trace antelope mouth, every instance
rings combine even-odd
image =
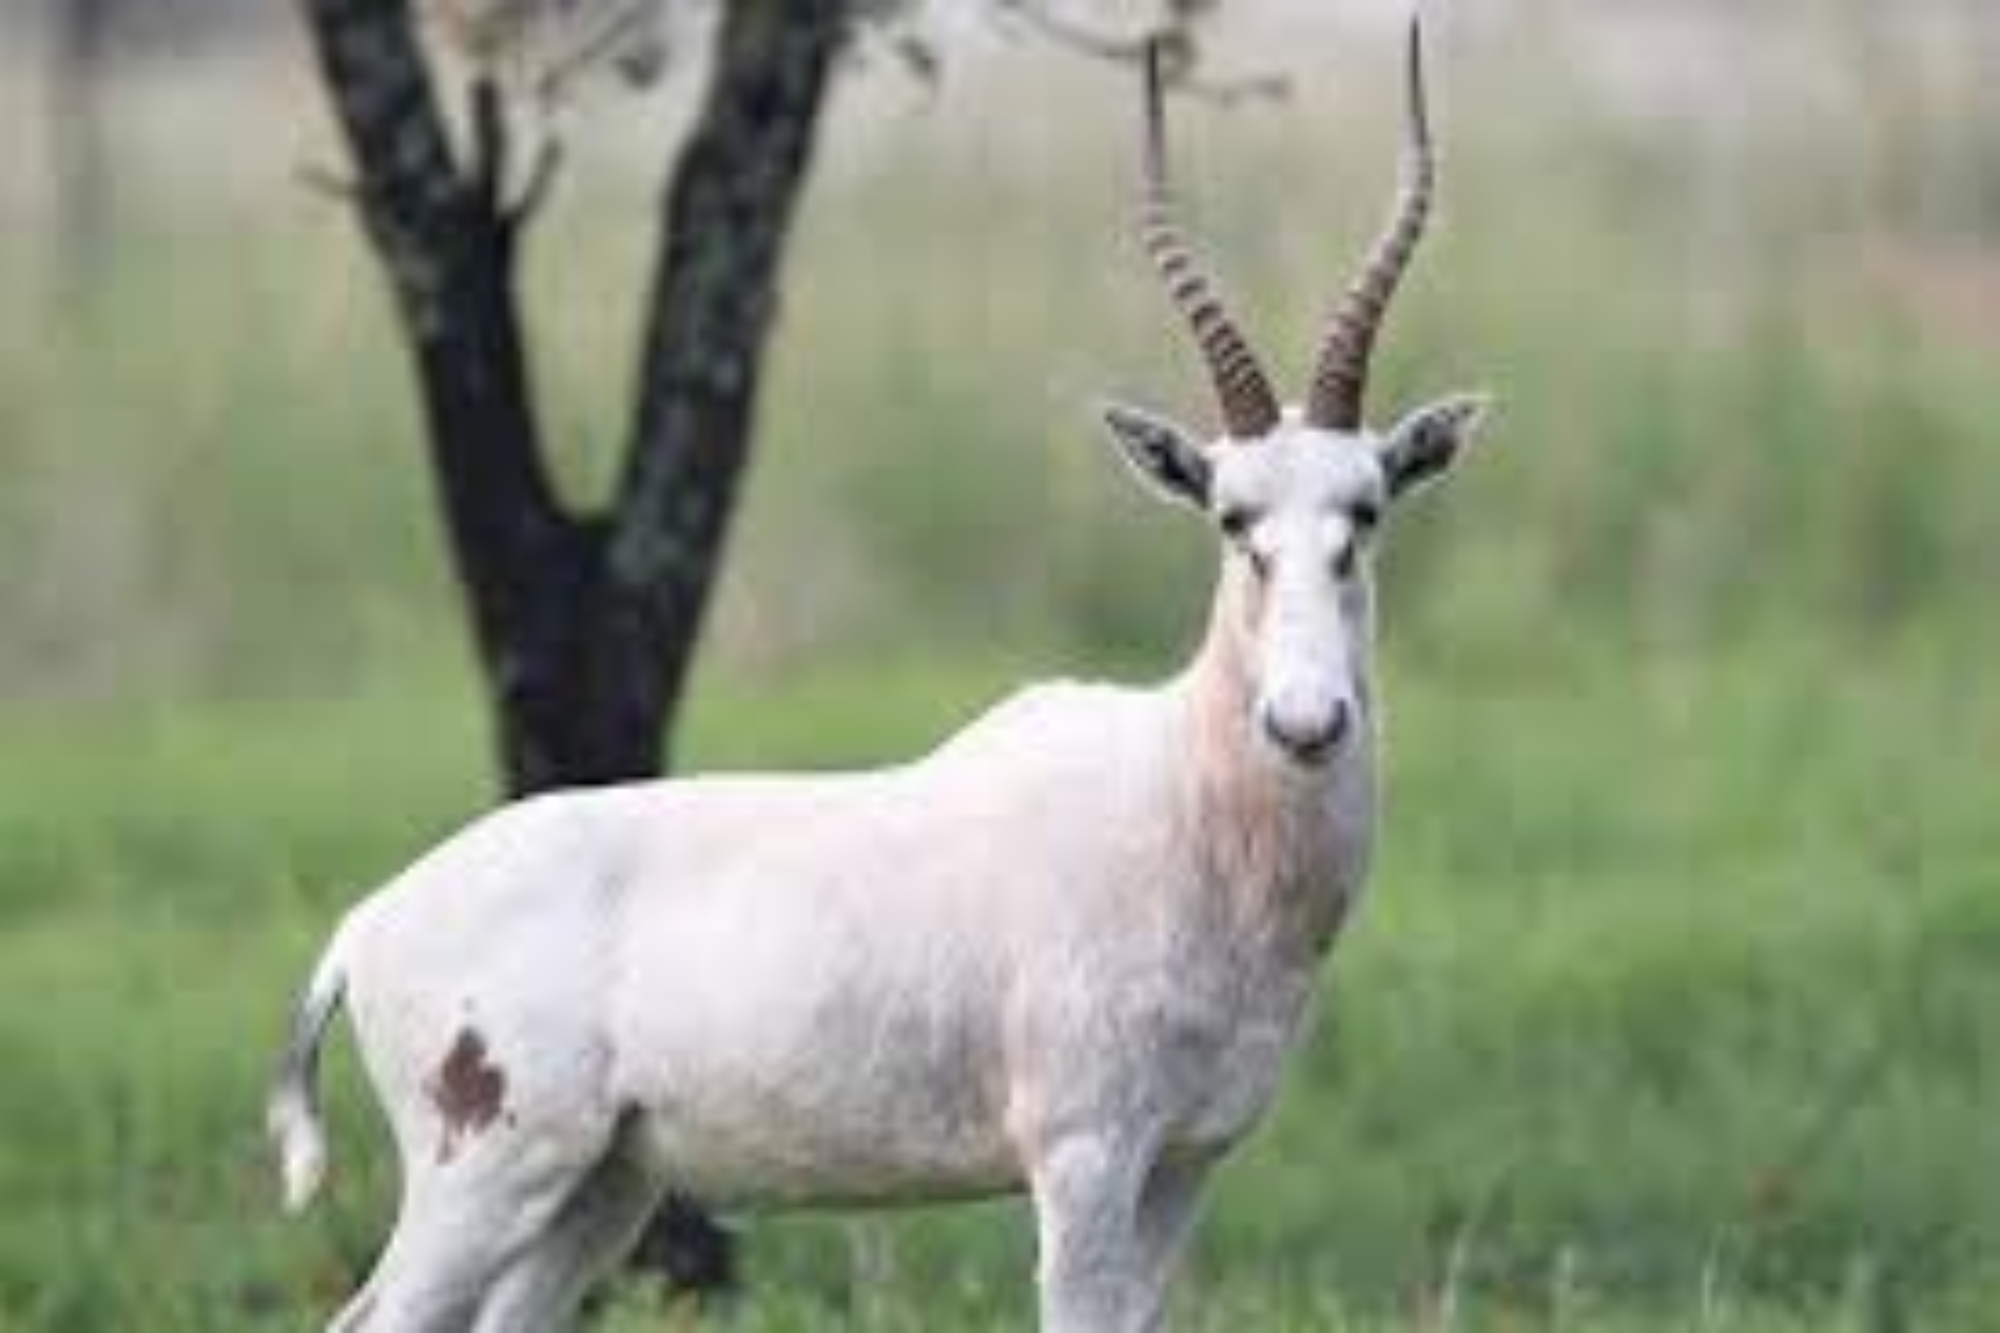
[[[1273,737],[1273,743],[1288,760],[1304,768],[1317,769],[1326,767],[1340,748],[1337,740],[1330,739],[1301,742]]]
[[[1316,769],[1325,767],[1341,752],[1352,730],[1353,712],[1352,707],[1342,706],[1331,711],[1324,720],[1305,725],[1285,721],[1267,712],[1260,717],[1260,728],[1266,740],[1286,759],[1302,767]]]

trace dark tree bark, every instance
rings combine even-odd
[[[632,430],[619,488],[603,511],[577,514],[562,505],[546,466],[515,282],[517,252],[538,188],[512,200],[505,109],[493,88],[474,88],[462,147],[455,144],[403,0],[303,0],[320,64],[355,164],[354,199],[391,287],[421,391],[426,439],[450,546],[492,700],[503,770],[514,793],[632,779],[660,771],[752,438],[760,366],[777,299],[781,262],[831,73],[850,24],[849,0],[729,0],[718,21],[704,103],[673,170],[665,202]],[[690,1205],[676,1204],[645,1248],[688,1285],[708,1285],[729,1272],[729,1245]]]

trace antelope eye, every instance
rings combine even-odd
[[[1224,510],[1218,517],[1218,524],[1223,534],[1232,541],[1239,541],[1245,537],[1253,523],[1253,517],[1248,511],[1239,509]]]
[[[1350,518],[1353,525],[1362,532],[1371,531],[1378,526],[1381,519],[1381,510],[1377,505],[1365,501],[1354,505],[1350,512]]]

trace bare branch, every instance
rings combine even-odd
[[[518,234],[539,214],[560,175],[564,159],[560,142],[552,138],[545,138],[538,145],[525,182],[516,198],[503,211],[503,224],[510,234]]]
[[[482,77],[472,83],[470,98],[470,160],[467,171],[470,187],[487,215],[496,216],[502,212],[509,168],[510,147],[505,105],[499,87],[490,79]]]
[[[657,80],[666,57],[651,29],[659,22],[651,5],[637,2],[616,11],[593,32],[587,33],[581,42],[539,75],[535,82],[535,95],[546,105],[560,101],[574,81],[604,63],[615,64],[632,84],[643,87]]]
[[[493,220],[504,243],[511,248],[539,211],[553,187],[563,159],[559,142],[547,135],[539,139],[518,192],[513,186],[516,154],[510,116],[514,114],[499,84],[484,77],[473,82],[471,94],[469,186],[481,210]]]
[[[1135,64],[1144,59],[1147,47],[1157,36],[1161,43],[1163,72],[1170,80],[1182,78],[1191,62],[1191,46],[1184,31],[1174,28],[1150,28],[1133,35],[1103,31],[1048,8],[1034,0],[1001,0],[999,8],[1013,14],[1048,40],[1097,59]]]
[[[325,164],[312,162],[298,164],[294,172],[296,183],[310,193],[344,206],[359,208],[362,204],[362,187],[353,177]]]
[[[1149,47],[1157,46],[1163,80],[1168,85],[1187,94],[1225,105],[1255,100],[1279,101],[1290,97],[1293,83],[1287,74],[1271,71],[1219,78],[1199,72],[1199,43],[1194,30],[1203,9],[1200,5],[1174,4],[1165,19],[1135,32],[1109,31],[1080,21],[1038,0],[998,0],[999,10],[1014,17],[1041,38],[1094,60],[1138,67],[1145,63]]]

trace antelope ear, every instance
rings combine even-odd
[[[1198,441],[1179,425],[1146,411],[1115,402],[1102,403],[1100,412],[1113,442],[1132,469],[1157,492],[1203,511],[1208,507],[1213,467]]]
[[[1379,456],[1392,497],[1397,497],[1438,477],[1448,470],[1475,434],[1488,409],[1490,400],[1484,393],[1453,396],[1414,411],[1401,420],[1379,444]]]

